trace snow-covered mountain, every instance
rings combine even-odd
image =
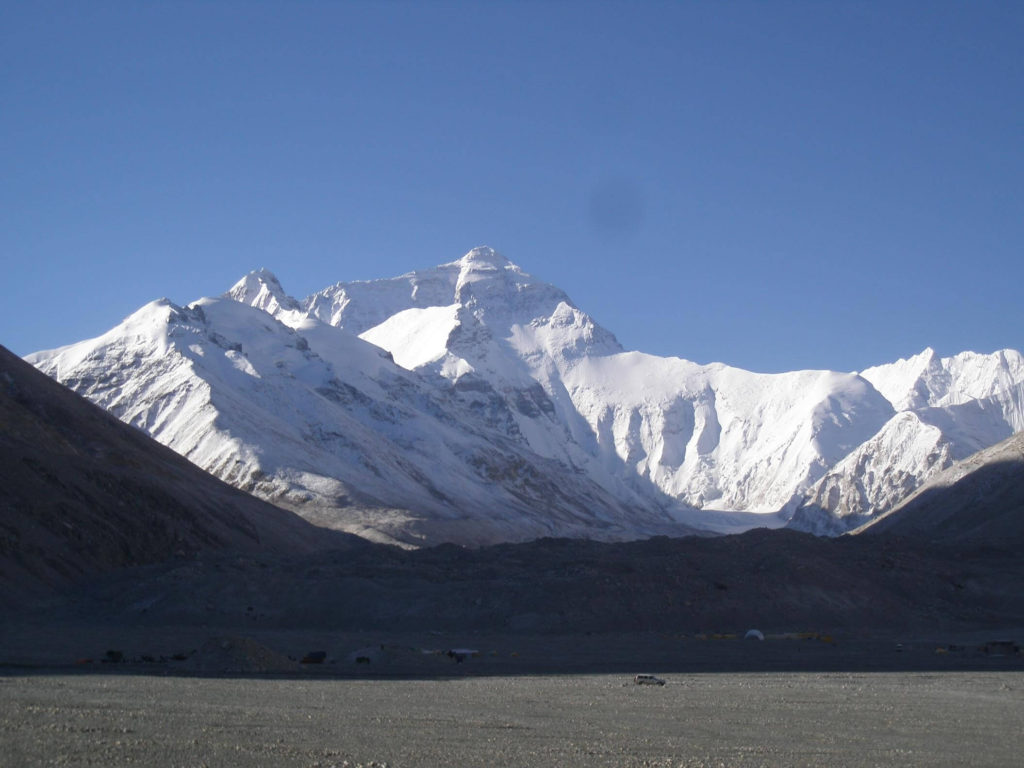
[[[295,317],[293,329],[261,310],[221,297],[179,307],[164,299],[145,306],[102,337],[28,358],[39,368],[222,479],[297,512],[315,522],[377,540],[413,544],[446,540],[476,543],[557,535],[623,538],[681,530],[651,495],[611,494],[584,475],[529,450],[525,445],[486,426],[447,392],[393,363],[386,351],[310,317]]]
[[[100,338],[28,357],[37,366],[221,477],[321,522],[380,540],[481,542],[558,535],[623,538],[704,528],[721,531],[784,523],[795,510],[797,526],[835,533],[915,487],[931,472],[1020,428],[1024,365],[1016,352],[935,360],[934,353],[856,374],[814,370],[770,375],[624,351],[613,335],[576,307],[562,290],[537,280],[489,248],[477,248],[455,262],[390,279],[336,284],[301,301],[289,296],[271,273],[261,269],[243,278],[220,299],[204,299],[183,308],[164,301],[149,305]]]
[[[563,291],[533,278],[490,248],[477,248],[456,262],[386,280],[337,284],[301,302],[302,311],[270,281],[246,278],[228,293],[238,301],[270,308],[286,324],[310,314],[390,351],[397,364],[447,383],[457,398],[494,428],[536,452],[583,471],[614,494],[626,489],[642,495],[655,491],[674,500],[676,519],[721,530],[753,524],[746,515],[708,515],[694,510],[773,513],[790,505],[833,464],[874,434],[894,414],[891,405],[868,382],[856,375],[817,371],[775,375],[756,374],[721,365],[708,366],[624,351],[613,336],[576,307]]]

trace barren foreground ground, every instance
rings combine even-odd
[[[233,766],[705,766],[820,765],[1017,766],[1024,748],[1024,671],[858,673],[826,672],[667,674],[665,687],[637,687],[623,674],[405,679],[254,679],[111,674],[15,673],[0,677],[0,763],[4,766],[74,765]]]

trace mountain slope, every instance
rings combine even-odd
[[[1014,350],[1003,350],[986,356],[968,352],[942,359],[929,349],[914,357],[864,371],[862,375],[887,397],[898,412],[876,435],[836,465],[809,490],[793,517],[791,527],[820,534],[834,535],[850,529],[894,507],[919,486],[945,468],[1024,429],[1024,358]]]
[[[150,563],[203,551],[228,551],[302,554],[324,547],[352,547],[361,540],[316,528],[296,516],[254,498],[202,472],[175,453],[53,381],[0,346],[0,483],[5,493],[0,509],[0,578],[10,599],[43,585],[59,583],[122,566]]]
[[[854,532],[869,536],[885,533],[946,544],[987,546],[1019,552],[1024,542],[1024,433],[1020,433],[983,450],[939,473],[896,507]]]

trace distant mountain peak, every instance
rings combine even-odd
[[[224,294],[226,298],[273,313],[279,309],[292,310],[300,309],[299,303],[285,292],[278,279],[270,270],[262,267],[252,271],[237,282]]]
[[[895,364],[902,364],[907,367],[918,367],[924,370],[942,360],[941,358],[932,346],[927,346],[921,351],[904,359],[897,360]]]
[[[479,246],[472,249],[460,259],[457,263],[464,268],[475,269],[498,269],[513,268],[518,269],[518,267],[494,249],[488,246]]]
[[[532,279],[518,267],[492,248],[484,246],[473,249],[452,265],[459,269],[455,285],[455,298],[458,303],[473,302],[477,297],[477,291],[470,287],[476,284],[482,285],[505,286],[497,289],[502,295],[506,290],[508,281],[521,282]],[[486,292],[494,294],[495,287],[489,287]]]

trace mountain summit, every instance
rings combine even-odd
[[[890,507],[947,464],[1024,428],[1024,360],[1014,351],[940,359],[932,352],[856,374],[814,370],[771,375],[627,351],[559,288],[535,278],[490,248],[479,246],[456,261],[382,280],[337,283],[300,301],[288,295],[272,273],[257,269],[223,295],[181,307],[166,302],[146,308],[100,338],[28,357],[37,366],[222,478],[315,520],[377,540],[407,543],[508,541],[550,535],[624,538],[695,530],[730,531],[761,525],[793,524],[819,533],[839,533]]]
[[[494,270],[511,268],[519,271],[519,267],[515,265],[491,247],[487,246],[479,246],[472,249],[456,262],[464,269],[473,269]]]
[[[281,310],[296,310],[300,308],[298,302],[286,294],[279,281],[273,273],[263,267],[251,272],[240,280],[224,295],[235,301],[253,306],[273,314]]]

